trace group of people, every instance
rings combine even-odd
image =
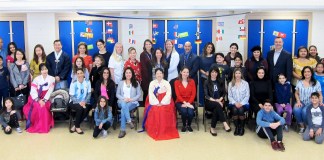
[[[228,108],[235,126],[234,135],[244,136],[245,129],[246,113],[249,112],[249,118],[255,119],[257,125],[256,131],[260,137],[266,137],[270,139],[272,147],[277,150],[285,150],[282,141],[282,130],[288,131],[291,124],[293,113],[305,140],[315,137],[316,143],[322,143],[324,138],[322,131],[324,122],[322,114],[324,78],[324,69],[322,61],[318,56],[316,46],[302,47],[298,49],[297,57],[293,58],[288,52],[283,49],[283,38],[277,37],[274,42],[274,49],[269,52],[266,58],[262,57],[261,46],[252,47],[252,56],[246,60],[243,67],[243,56],[238,51],[238,46],[235,42],[230,45],[230,51],[226,56],[222,53],[215,53],[214,44],[210,42],[205,45],[200,56],[192,52],[192,46],[190,42],[184,43],[184,53],[180,54],[176,51],[174,45],[171,40],[166,40],[164,49],[158,48],[154,49],[152,41],[148,39],[144,41],[143,50],[140,56],[140,60],[136,60],[137,50],[131,46],[128,50],[129,57],[126,61],[123,56],[124,50],[122,43],[116,43],[112,54],[108,53],[103,40],[98,40],[96,45],[100,51],[92,56],[88,54],[87,43],[79,43],[77,53],[72,59],[62,49],[62,44],[60,40],[54,40],[54,51],[46,56],[44,49],[39,43],[34,49],[34,57],[29,64],[23,51],[17,48],[14,42],[9,43],[7,52],[3,48],[3,41],[0,37],[0,84],[0,102],[4,97],[0,118],[1,124],[6,134],[11,133],[12,128],[16,128],[20,132],[18,120],[22,119],[19,109],[15,109],[14,99],[9,98],[8,91],[9,89],[11,98],[21,94],[29,97],[27,103],[21,108],[26,121],[27,132],[34,133],[47,133],[55,125],[50,109],[51,101],[50,96],[53,91],[61,89],[69,89],[70,100],[68,108],[76,113],[74,125],[70,129],[71,133],[84,134],[80,126],[90,111],[94,112],[95,129],[92,137],[107,136],[107,131],[118,115],[121,123],[119,138],[123,138],[126,134],[126,124],[133,130],[134,126],[132,116],[134,109],[139,106],[141,101],[145,107],[143,125],[143,129],[155,140],[173,139],[180,137],[176,128],[176,112],[180,113],[182,123],[181,132],[193,132],[191,125],[197,109],[195,105],[197,86],[199,77],[204,91],[204,108],[211,113],[211,125],[210,132],[212,136],[217,136],[216,126],[217,120],[222,123],[226,132],[231,132],[231,128],[225,119],[224,107]],[[67,81],[69,76],[72,80],[70,86]],[[277,142],[273,136],[277,134]],[[120,114],[116,111],[120,108]]]

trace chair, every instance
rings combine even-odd
[[[206,110],[205,107],[206,101],[204,102],[203,111],[203,122],[205,133],[207,130],[207,121],[208,117],[207,119],[206,114],[210,114],[211,112]],[[223,110],[225,117],[226,120],[229,126],[230,126],[229,120],[230,121],[228,117],[228,111],[229,113],[228,109],[226,105],[227,103],[224,102],[223,105]]]
[[[139,119],[139,108],[138,110],[139,105],[137,105],[137,107],[130,111],[132,120],[134,123],[135,121],[134,125],[136,130],[138,129]],[[120,120],[121,109],[118,106],[116,110],[116,114],[113,124],[114,122],[113,127],[113,129],[116,130],[117,126],[117,125]],[[135,115],[133,114],[131,113],[135,113]]]
[[[195,121],[198,132],[199,130],[199,110],[198,112],[199,108],[198,110],[199,104],[200,103],[196,102],[194,104],[194,109],[195,115],[193,119]],[[177,125],[176,125],[178,129],[179,124],[178,126],[179,120],[181,121],[181,115],[176,108]]]

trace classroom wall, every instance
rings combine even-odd
[[[323,19],[324,15],[324,11],[314,11],[316,12],[312,12],[312,28],[310,28],[311,35],[310,40],[311,38],[311,43],[309,44],[315,45],[317,46],[318,52],[320,57],[324,57],[324,28],[324,23]]]
[[[55,13],[27,13],[26,26],[27,31],[26,35],[27,41],[26,40],[27,44],[26,50],[27,49],[28,58],[30,61],[33,57],[33,50],[35,45],[38,44],[42,44],[45,50],[45,53],[48,54],[54,50],[53,47],[53,41],[57,38],[55,35],[56,31],[55,30]]]

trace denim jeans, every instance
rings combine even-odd
[[[61,80],[60,82],[56,82],[55,87],[55,89],[53,90],[64,89],[69,88],[68,83],[67,85],[67,80]]]
[[[306,123],[307,119],[306,117],[306,113],[307,105],[306,107],[304,103],[303,102],[301,107],[298,107],[294,106],[293,111],[293,113],[295,117],[298,124],[303,123],[307,124]]]
[[[127,130],[126,129],[126,122],[130,122],[131,121],[130,112],[132,110],[136,108],[137,106],[138,108],[138,103],[130,102],[126,103],[125,101],[118,101],[118,107],[121,108],[121,116],[120,114],[121,122],[121,126],[120,130],[123,131]]]

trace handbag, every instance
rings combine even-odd
[[[17,95],[19,96],[11,97],[13,100],[14,104],[13,104],[16,110],[22,110],[22,109],[26,102],[26,95],[21,94]]]

